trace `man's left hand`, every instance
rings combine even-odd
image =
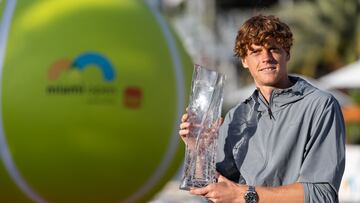
[[[190,190],[191,195],[192,194],[197,195],[205,197],[215,203],[219,203],[244,202],[244,198],[243,198],[245,191],[246,193],[247,187],[244,185],[240,185],[233,182],[224,177],[225,176],[220,175],[217,183],[209,184],[208,186],[201,188],[194,188]]]

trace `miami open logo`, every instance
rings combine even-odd
[[[65,72],[72,68],[81,71],[90,66],[91,65],[96,65],[96,66],[101,72],[103,76],[104,81],[110,82],[114,80],[115,76],[115,73],[114,68],[110,61],[106,58],[98,53],[90,52],[79,55],[73,61],[68,59],[62,59],[54,63],[50,68],[48,73],[48,77],[50,80],[54,80],[58,79],[58,78],[62,72]]]
[[[48,70],[48,79],[52,84],[47,86],[46,91],[47,95],[78,96],[83,96],[87,97],[87,103],[96,104],[110,104],[117,103],[118,98],[121,97],[115,82],[116,76],[115,68],[109,59],[100,53],[92,52],[87,52],[81,54],[72,60],[68,59],[61,59],[51,64]],[[142,89],[136,86],[128,86],[122,91],[123,105],[129,108],[138,108],[141,106],[142,96]],[[72,81],[72,80],[64,82],[58,81],[62,75],[68,76],[73,71],[77,72],[81,74],[88,68],[94,68],[98,69],[96,77],[102,77],[101,82],[95,82],[91,79],[85,78],[79,81]]]

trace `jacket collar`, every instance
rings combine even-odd
[[[271,95],[270,102],[268,105],[265,101],[265,100],[258,89],[254,90],[253,94],[244,102],[246,103],[251,100],[252,100],[256,103],[260,103],[258,111],[263,111],[269,109],[267,108],[271,108],[273,111],[300,100],[309,94],[316,90],[316,88],[303,79],[299,77],[293,76],[289,76],[290,81],[294,84],[290,87],[285,89],[274,89]]]

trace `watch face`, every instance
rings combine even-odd
[[[256,192],[247,192],[244,197],[246,203],[256,203],[257,201],[257,196]]]

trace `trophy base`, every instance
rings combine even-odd
[[[187,179],[183,180],[181,184],[180,185],[179,189],[183,190],[187,190],[188,191],[192,188],[201,188],[207,186],[210,182],[206,180],[200,179],[185,180]]]

